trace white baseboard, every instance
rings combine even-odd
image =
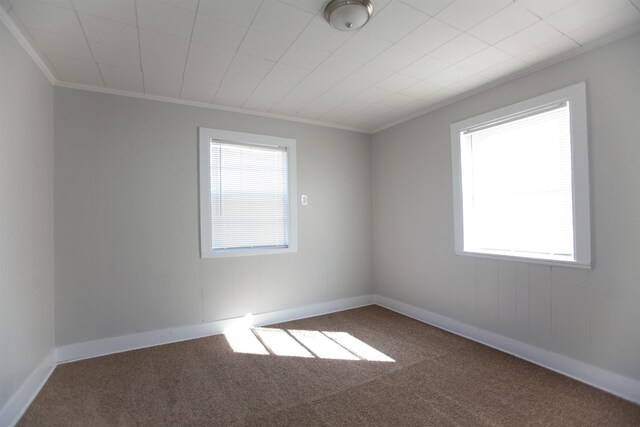
[[[297,308],[253,315],[249,318],[245,317],[223,320],[188,326],[146,332],[92,341],[59,347],[51,351],[0,411],[0,426],[13,426],[21,417],[47,380],[57,363],[62,363],[137,349],[219,334],[239,323],[257,326],[284,322],[336,312],[368,305],[374,303],[402,314],[518,357],[596,387],[630,401],[640,404],[640,382],[587,364],[567,356],[561,355],[442,316],[417,307],[378,295],[366,295],[310,305]]]
[[[357,297],[347,298],[290,309],[258,314],[252,314],[250,318],[246,317],[228,319],[194,325],[145,332],[103,339],[63,346],[57,348],[58,363],[61,363],[138,349],[220,334],[230,327],[239,323],[259,326],[316,316],[363,306],[374,304],[374,295],[366,295]]]
[[[12,426],[16,424],[44,385],[53,371],[56,365],[56,350],[52,349],[45,357],[8,401],[0,411],[0,426]]]
[[[595,387],[640,405],[640,382],[585,363],[567,356],[556,353],[472,326],[393,299],[377,295],[375,299],[376,304],[412,318],[510,354]]]
[[[0,411],[0,427],[15,425],[37,395],[53,371],[57,364],[132,350],[219,334],[239,323],[246,325],[259,326],[289,321],[326,314],[373,304],[375,299],[374,295],[361,296],[336,300],[290,309],[252,315],[239,318],[228,319],[188,326],[151,331],[63,346],[51,351]]]

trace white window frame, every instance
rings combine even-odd
[[[453,201],[455,253],[459,255],[466,255],[487,258],[522,261],[538,264],[568,266],[591,269],[591,238],[589,172],[586,91],[586,84],[582,82],[534,98],[451,124],[451,142],[453,182]],[[464,231],[463,198],[461,159],[461,132],[481,126],[497,122],[548,106],[566,101],[570,104],[570,116],[572,171],[573,220],[574,243],[574,260],[555,260],[485,252],[464,251]]]
[[[296,140],[287,138],[224,130],[199,127],[199,181],[200,215],[200,244],[201,258],[211,258],[290,253],[297,252],[298,238],[297,227],[297,193]],[[260,146],[287,147],[289,206],[289,237],[288,248],[249,248],[222,250],[212,250],[211,211],[211,193],[210,146],[211,140],[217,140],[240,144],[247,144]]]

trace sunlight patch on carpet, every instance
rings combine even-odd
[[[248,354],[269,355],[269,352],[255,335],[250,328],[235,328],[232,330],[225,332],[225,336],[229,344],[235,352]]]
[[[267,348],[274,354],[280,356],[288,356],[312,358],[315,357],[309,351],[289,334],[285,330],[272,328],[254,328],[253,331],[262,341]]]
[[[395,360],[347,332],[323,331],[309,330],[269,328],[236,327],[228,330],[224,333],[228,343],[235,353],[262,355],[268,355],[354,361],[387,362],[395,362]]]
[[[301,330],[289,330],[289,333],[310,350],[318,357],[322,359],[349,360],[359,360],[358,357],[319,331]]]
[[[360,358],[360,359],[369,361],[390,362],[395,362],[393,359],[369,345],[346,332],[323,332],[325,335],[344,347],[348,349]]]

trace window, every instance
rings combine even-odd
[[[200,208],[201,254],[203,258],[212,257],[291,252],[297,250],[296,181],[296,141],[291,139],[214,129],[200,128]]]
[[[530,100],[452,124],[451,131],[453,174],[455,250],[457,254],[483,256],[494,258],[524,259],[533,262],[556,265],[570,265],[591,268],[589,192],[585,84],[581,83]]]

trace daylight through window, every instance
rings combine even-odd
[[[291,199],[291,157],[295,141],[258,135],[233,133],[208,129],[203,131],[204,138],[201,142],[201,187],[201,208],[203,235],[203,256],[257,253],[270,253],[295,249],[295,240],[292,234],[295,216],[292,217],[291,200],[295,205],[295,198]],[[218,136],[234,137],[224,139]]]
[[[454,185],[456,216],[456,250],[460,253],[524,258],[586,265],[590,264],[590,249],[584,245],[589,242],[588,217],[588,177],[586,157],[586,130],[578,127],[583,115],[579,86],[569,91],[565,90],[452,125],[452,139],[454,158]]]

